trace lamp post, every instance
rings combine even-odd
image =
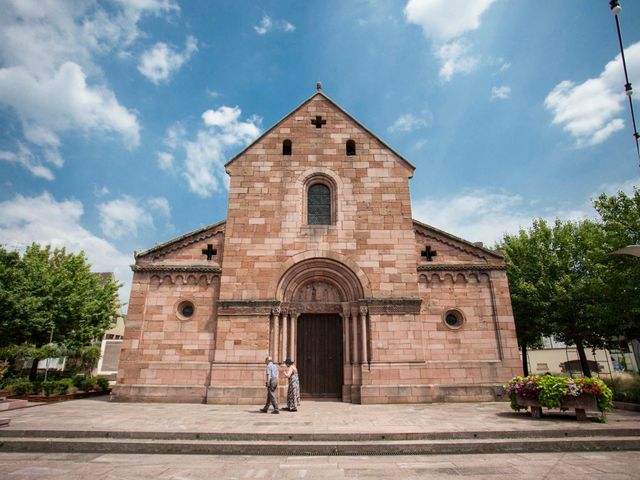
[[[621,56],[622,63],[625,76],[625,94],[627,95],[629,103],[633,129],[633,134],[639,159],[640,162],[640,135],[637,130],[633,106],[632,97],[633,92],[631,83],[629,80],[624,52],[619,20],[618,17],[622,10],[618,0],[610,0],[609,5],[615,21]]]

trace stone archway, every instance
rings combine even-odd
[[[305,258],[289,267],[281,277],[277,287],[276,298],[280,303],[273,311],[270,323],[270,354],[281,362],[287,357],[298,357],[301,376],[302,391],[307,393],[313,396],[339,396],[345,401],[353,400],[352,390],[355,384],[359,384],[361,380],[358,367],[369,362],[367,309],[364,305],[364,289],[358,275],[344,263],[325,257]],[[320,381],[304,375],[316,374],[320,365],[333,377]]]

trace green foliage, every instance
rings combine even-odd
[[[9,252],[0,246],[0,347],[25,344],[40,347],[52,342],[70,347],[78,347],[88,344],[113,324],[118,310],[117,290],[118,286],[111,278],[105,281],[92,273],[83,253],[77,254],[67,253],[65,249],[54,248],[31,244],[21,257],[15,252]]]
[[[94,390],[96,386],[96,377],[92,376],[86,376],[80,383],[79,389],[84,391],[87,392]]]
[[[606,242],[606,234],[602,225],[587,220],[579,222],[562,222],[558,219],[552,227],[543,220],[535,220],[529,230],[521,229],[517,236],[506,235],[500,247],[510,265],[508,271],[514,314],[519,341],[530,343],[544,335],[553,335],[568,344],[575,344],[581,359],[584,374],[590,376],[584,349],[588,347],[600,348],[609,340],[612,334],[608,305],[615,299],[609,295],[608,282],[610,270],[607,265],[609,249]]]
[[[82,384],[85,379],[85,376],[83,375],[75,375],[77,376],[73,377],[72,382],[73,386],[78,389],[81,389]]]
[[[603,414],[611,410],[612,406],[613,393],[601,379],[594,377],[572,378],[560,376],[545,375],[545,376],[514,377],[510,382],[504,385],[505,390],[510,397],[512,409],[518,411],[522,408],[518,404],[517,399],[518,395],[530,399],[535,399],[540,406],[548,408],[560,408],[563,400],[568,397],[577,397],[588,394],[592,394],[596,396],[598,409]]]
[[[629,339],[640,338],[640,258],[628,255],[608,255],[607,260],[609,271],[607,287],[607,295],[613,299],[607,306],[609,317],[612,327],[617,334],[625,336]],[[610,196],[603,194],[593,203],[600,217],[606,235],[606,245],[608,250],[612,252],[618,249],[630,245],[640,245],[640,190],[634,188],[633,195],[628,195],[623,192]]]
[[[59,395],[64,395],[68,393],[70,393],[73,388],[73,380],[70,378],[65,378],[58,380],[56,383],[55,393]]]
[[[613,393],[609,387],[599,378],[593,377],[587,377],[582,379],[582,391],[586,393],[590,392],[596,394],[597,399],[598,409],[603,413],[609,412],[613,406]]]
[[[42,390],[47,397],[54,393],[55,393],[57,385],[57,381],[51,380],[43,382],[42,383]]]
[[[540,405],[550,408],[560,408],[563,398],[568,395],[568,378],[548,375],[539,378],[538,385],[539,392],[538,399]]]
[[[89,375],[92,369],[96,367],[101,354],[99,347],[94,345],[89,345],[80,347],[73,351],[72,355],[76,358],[80,365],[82,370],[88,375]]]
[[[96,380],[96,384],[98,388],[98,390],[103,391],[107,390],[109,387],[109,381],[107,378],[103,377],[97,377]]]
[[[27,395],[32,391],[33,387],[32,382],[25,378],[18,378],[14,379],[7,383],[6,388],[14,394],[17,395]]]

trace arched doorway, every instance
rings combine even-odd
[[[354,366],[367,361],[367,332],[366,323],[359,314],[364,300],[363,288],[356,274],[343,263],[327,258],[309,258],[294,264],[283,274],[278,286],[277,297],[281,303],[277,310],[278,316],[272,323],[272,351],[275,358],[294,357],[299,369],[302,395],[309,397],[332,397],[351,400],[351,387],[354,383]]]
[[[311,314],[307,313],[299,316],[297,320],[297,338],[296,357],[300,377],[301,393],[304,397],[337,398],[342,397],[343,379],[343,350],[342,317],[337,314]]]

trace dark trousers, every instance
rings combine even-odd
[[[274,410],[279,410],[278,402],[276,397],[276,393],[278,385],[278,382],[272,382],[267,385],[267,396],[266,403],[264,409],[268,410],[269,406],[272,405]]]

